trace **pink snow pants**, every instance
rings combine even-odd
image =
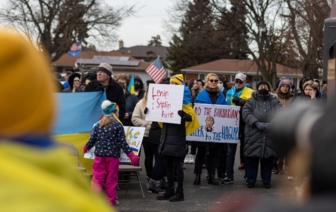
[[[96,156],[92,167],[93,176],[92,178],[91,185],[92,187],[95,191],[100,193],[104,187],[106,192],[107,200],[114,205],[116,202],[116,188],[118,184],[119,158],[113,157],[102,157]]]

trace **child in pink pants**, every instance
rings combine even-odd
[[[113,205],[117,204],[116,197],[116,189],[118,182],[118,172],[119,166],[120,148],[124,151],[131,160],[132,165],[136,166],[139,162],[139,157],[133,153],[125,139],[125,135],[123,127],[116,115],[118,112],[118,106],[106,99],[102,104],[102,108],[105,116],[98,122],[94,126],[89,140],[84,147],[84,151],[85,153],[95,145],[95,159],[92,167],[93,177],[91,182],[92,188],[96,191],[101,192],[103,188],[105,188],[107,199]]]

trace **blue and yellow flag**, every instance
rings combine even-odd
[[[131,94],[135,94],[134,83],[134,75],[132,75],[131,79],[128,86],[128,90]]]

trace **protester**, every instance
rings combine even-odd
[[[272,169],[272,165],[274,156],[277,156],[272,141],[268,136],[268,132],[272,127],[272,119],[282,106],[276,96],[269,92],[272,90],[270,84],[266,81],[262,81],[257,84],[257,91],[252,92],[252,97],[246,101],[246,103],[242,109],[242,115],[246,124],[245,133],[247,134],[244,149],[244,153],[246,164],[246,183],[248,188],[253,188],[256,182],[258,171],[259,161],[261,165],[261,176],[264,188],[270,188]]]
[[[199,87],[199,92],[203,90],[204,84],[204,83],[202,79],[198,79],[197,82],[197,83]]]
[[[62,92],[64,88],[63,84],[61,82],[61,74],[57,72],[54,72],[54,76],[55,76],[54,80],[53,80],[56,86],[56,92]]]
[[[318,85],[317,83],[312,81],[313,80],[307,80],[309,81],[305,81],[302,85],[302,93],[295,95],[291,103],[293,104],[294,102],[299,101],[315,101],[321,99],[321,94],[318,90]]]
[[[0,34],[0,59],[2,78],[1,89],[1,97],[3,101],[1,105],[0,116],[2,120],[0,124],[0,153],[2,160],[0,160],[0,167],[2,171],[0,175],[0,193],[1,211],[62,211],[66,212],[79,211],[112,211],[100,196],[93,194],[86,180],[74,169],[72,161],[67,156],[67,152],[57,146],[51,137],[51,133],[56,111],[56,101],[54,93],[56,87],[48,59],[32,45],[28,40],[17,34],[12,33],[7,29],[1,29]]]
[[[63,90],[63,92],[72,92],[72,93],[76,92],[80,92],[80,81],[81,75],[78,73],[74,73],[70,75],[68,79],[69,87]]]
[[[291,91],[292,83],[290,79],[284,78],[280,80],[278,87],[276,90],[276,93],[281,104],[284,108],[287,108],[290,104],[292,100],[294,95]],[[279,156],[274,158],[272,174],[284,174],[284,159],[285,157],[283,155],[279,155]],[[286,166],[288,167],[289,165],[289,160],[287,156],[286,158]],[[291,173],[288,173],[288,178],[289,180],[293,178]]]
[[[133,112],[132,119],[131,119],[134,126],[139,127],[145,127],[145,131],[142,143],[145,154],[145,162],[144,160],[147,179],[150,179],[152,174],[154,155],[154,151],[153,153],[151,146],[150,148],[149,137],[148,139],[149,132],[152,122],[150,121],[146,121],[146,116],[145,109],[147,104],[148,94],[148,86],[144,96],[136,105]],[[149,187],[149,184],[147,184],[147,187]]]
[[[134,83],[135,95],[137,96],[138,100],[141,100],[144,96],[145,92],[144,88],[144,84],[142,80],[138,75],[134,75]]]
[[[112,66],[106,63],[101,63],[98,68],[97,71],[97,80],[92,81],[85,87],[85,91],[106,91],[106,98],[112,102],[115,102],[119,107],[119,117],[124,117],[125,115],[125,106],[126,108],[125,96],[122,88],[120,84],[116,83],[114,79],[112,79]]]
[[[82,85],[80,86],[80,90],[83,91],[85,91],[86,86],[92,81],[97,79],[97,73],[98,67],[93,67],[92,69],[91,67],[87,73],[82,75]]]
[[[208,169],[208,184],[219,185],[215,178],[215,173],[217,164],[218,152],[219,147],[220,148],[221,144],[214,143],[210,142],[193,142],[196,147],[197,145],[197,152],[195,165],[194,172],[196,176],[194,181],[194,185],[200,185],[201,183],[202,166],[204,157],[205,157],[207,151]],[[228,105],[225,99],[224,95],[217,85],[219,80],[217,75],[213,73],[209,73],[206,77],[205,81],[206,81],[204,88],[198,95],[196,98],[195,103],[205,104]],[[210,118],[211,124],[205,128],[212,132],[213,128],[210,128],[214,122],[213,117],[209,117],[207,117],[206,121]]]
[[[201,89],[202,88],[198,85],[197,80],[193,79],[190,79],[188,83],[188,87],[191,93],[192,99],[192,101],[194,104],[196,97],[200,91]]]
[[[63,84],[64,89],[67,89],[69,86],[68,80],[71,74],[73,74],[73,72],[71,71],[66,71],[64,77],[65,82]]]
[[[116,76],[116,82],[118,82],[122,87],[125,95],[126,107],[126,112],[124,117],[119,119],[122,121],[122,122],[124,126],[134,126],[131,119],[132,119],[132,115],[136,105],[137,104],[139,100],[138,99],[135,95],[130,93],[127,89],[127,86],[129,82],[129,79],[127,75],[125,74],[120,74]]]
[[[93,174],[91,183],[92,187],[95,191],[100,192],[104,189],[108,200],[113,206],[118,204],[116,197],[116,188],[118,184],[118,176],[120,152],[121,148],[131,160],[132,165],[137,166],[139,162],[139,157],[132,152],[127,142],[126,142],[124,129],[117,117],[118,111],[119,113],[118,106],[114,103],[110,102],[109,100],[105,100],[101,105],[104,115],[102,119],[94,125],[91,135],[88,142],[84,147],[84,154],[93,147],[95,146],[95,152],[94,150],[95,157],[92,169]]]
[[[192,108],[191,99],[191,95],[188,87],[184,85],[184,80],[182,74],[178,74],[170,78],[170,84],[178,85],[182,85],[184,88],[183,104],[182,109],[178,111],[178,114],[181,118],[181,123],[179,124],[163,123],[161,134],[160,144],[159,149],[159,154],[164,155],[165,159],[167,179],[168,179],[168,184],[165,193],[162,195],[157,197],[158,200],[168,200],[168,198],[170,202],[183,201],[184,199],[184,194],[183,187],[184,175],[181,163],[186,153],[185,149],[186,141],[186,135],[189,135],[200,127],[196,114]],[[174,178],[175,174],[177,179],[177,188],[175,193],[174,182]],[[147,107],[145,111],[150,113]]]
[[[152,173],[148,183],[148,190],[152,192],[153,193],[159,193],[164,192],[164,188],[165,190],[167,186],[167,177],[165,177],[166,173],[165,169],[166,169],[164,156],[158,152],[159,147],[160,143],[161,132],[161,128],[158,123],[159,122],[152,122],[150,130],[148,135],[149,145],[155,157],[155,162],[151,173]],[[164,78],[160,84],[167,84],[171,83],[169,78]]]
[[[240,72],[238,72],[235,77],[235,85],[227,92],[226,101],[230,102],[231,105],[240,106],[240,113],[239,128],[240,150],[240,165],[237,169],[245,169],[245,165],[243,152],[245,139],[245,132],[244,134],[245,126],[245,122],[242,116],[242,109],[246,102],[251,96],[253,90],[249,88],[245,85],[246,83],[246,75]],[[226,169],[227,173],[227,177],[221,182],[224,184],[229,184],[234,183],[234,170],[233,170],[237,145],[238,144],[229,144],[227,158],[227,165]]]

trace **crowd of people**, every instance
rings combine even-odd
[[[127,88],[130,82],[130,76],[123,74],[112,76],[112,68],[109,64],[103,63],[96,68],[92,68],[81,76],[79,73],[67,74],[67,83],[62,85],[70,87],[62,89],[63,92],[100,91],[106,91],[107,99],[119,106],[118,116],[123,125],[130,126],[145,127],[145,132],[142,143],[144,155],[144,165],[148,182],[146,187],[150,193],[163,193],[157,200],[184,201],[183,184],[183,162],[190,149],[190,153],[195,159],[194,170],[195,178],[193,185],[201,185],[203,166],[207,171],[206,180],[210,185],[229,184],[234,183],[234,166],[238,144],[186,141],[186,123],[198,121],[194,119],[191,111],[183,110],[178,112],[182,119],[181,125],[164,123],[163,126],[156,122],[146,121],[146,113],[148,113],[147,100],[148,84],[153,82],[148,80],[146,90],[142,80],[138,75],[134,76],[135,94],[130,94]],[[287,180],[293,180],[295,176],[290,165],[290,158],[285,155],[279,155],[274,147],[271,139],[268,135],[273,126],[272,119],[278,112],[287,108],[294,102],[303,100],[318,101],[324,98],[317,80],[305,76],[300,82],[300,92],[294,93],[292,81],[288,78],[282,78],[278,82],[274,90],[268,81],[259,81],[254,89],[247,82],[246,75],[240,72],[235,75],[234,85],[230,87],[224,77],[213,73],[207,75],[204,82],[200,79],[191,79],[186,83],[183,76],[179,74],[163,80],[161,84],[172,84],[184,86],[185,90],[183,99],[195,103],[240,106],[239,138],[240,146],[240,161],[239,170],[245,170],[245,181],[248,188],[253,188],[256,182],[260,163],[260,173],[264,188],[271,188],[271,174],[288,174]],[[112,204],[116,204],[115,197]],[[175,181],[177,185],[175,190]]]

